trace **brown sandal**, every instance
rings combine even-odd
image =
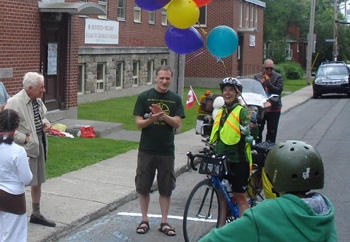
[[[145,234],[149,231],[150,227],[149,226],[149,222],[147,221],[142,221],[138,226],[136,229],[136,233],[141,234]],[[146,225],[147,226],[142,226],[142,225]]]
[[[168,236],[175,236],[176,234],[175,228],[174,230],[168,223],[161,223],[160,226],[159,231],[163,233]]]

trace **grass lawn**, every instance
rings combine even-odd
[[[81,169],[82,168],[94,164],[98,162],[115,156],[121,154],[138,147],[138,142],[124,141],[120,141],[102,138],[95,138],[91,139],[87,138],[70,138],[50,137],[49,135],[49,149],[47,162],[46,164],[47,178],[56,177],[69,172]]]
[[[93,103],[89,103],[83,104],[78,105],[78,119],[92,120],[113,122],[118,123],[122,123],[125,130],[137,130],[135,124],[134,117],[132,114],[134,106],[137,96],[129,96],[131,97],[126,97],[107,100]],[[194,107],[185,111],[186,118],[182,120],[182,126],[181,131],[184,132],[194,128],[195,122],[197,115],[197,105]],[[284,92],[293,92],[302,88],[306,86],[306,79],[300,79],[298,80],[288,80],[284,81]],[[198,98],[202,94],[209,88],[197,88],[193,88]],[[185,104],[189,88],[190,87],[185,87],[184,90],[183,103]],[[215,89],[210,89],[212,93],[219,93],[221,92],[219,88]]]
[[[68,138],[49,137],[49,152],[47,164],[47,178],[56,177],[69,172],[80,169],[106,159],[110,158],[138,147],[138,142],[120,141],[102,138],[89,139],[77,138],[72,139]],[[137,96],[130,96],[128,97],[118,98],[99,102],[83,104],[78,105],[78,119],[123,123],[124,130],[137,130],[132,113]],[[181,133],[193,129],[195,126],[197,114],[197,105],[194,107],[185,111],[186,118],[182,122]],[[298,80],[284,80],[284,92],[293,92],[307,86],[305,79]],[[207,88],[196,88],[194,90],[198,98]],[[183,100],[184,105],[185,104],[189,88],[185,86]],[[212,93],[220,93],[220,88],[215,89],[210,89]]]

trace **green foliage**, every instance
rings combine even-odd
[[[265,53],[266,55],[266,59],[272,59],[274,62],[276,64],[284,62],[287,56],[285,51],[286,41],[278,40],[277,42],[276,40],[268,43],[268,47]]]
[[[301,37],[304,38],[304,37],[308,31],[308,26],[309,22],[305,20],[309,14],[309,9],[304,1],[296,0],[265,0],[266,4],[266,8],[264,12],[264,42],[273,41],[273,40],[278,41],[288,36],[289,27],[294,26],[298,28]]]
[[[283,66],[278,64],[276,65],[275,63],[274,69],[277,73],[281,74],[284,81],[286,78],[286,74],[285,70]]]
[[[285,62],[278,65],[283,68],[285,73],[285,77],[288,79],[294,80],[299,79],[304,75],[304,72],[300,64],[292,61],[287,61],[289,62]]]
[[[267,58],[273,59],[276,65],[285,61],[285,55],[283,42],[291,37],[296,38],[289,33],[290,27],[294,27],[300,32],[296,40],[301,43],[307,42],[307,35],[309,31],[310,17],[310,9],[311,1],[289,0],[263,0],[266,4],[264,15],[264,41],[268,46],[268,51],[265,53]],[[338,53],[337,60],[345,61],[350,60],[350,48],[347,47],[350,40],[350,29],[348,25],[339,23],[335,25],[334,18],[334,1],[324,0],[318,0],[315,7],[314,32],[316,36],[316,52],[312,57],[312,62],[315,62],[314,67],[316,67],[322,62],[334,60],[334,56],[333,49],[334,43],[324,41],[327,39],[334,39],[334,27],[337,26]],[[344,17],[338,12],[337,20],[344,20]],[[339,3],[344,1],[337,1]]]

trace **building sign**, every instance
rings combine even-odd
[[[85,44],[118,44],[119,32],[119,22],[115,21],[100,20],[94,19],[86,19],[85,22]]]
[[[47,60],[47,75],[57,75],[57,43],[48,43]]]
[[[249,45],[250,47],[254,47],[255,45],[255,35],[250,35],[249,38]]]

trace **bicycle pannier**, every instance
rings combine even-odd
[[[223,177],[225,173],[225,170],[223,160],[215,158],[209,157],[201,157],[199,169],[199,173],[202,174],[206,174],[214,176]]]

